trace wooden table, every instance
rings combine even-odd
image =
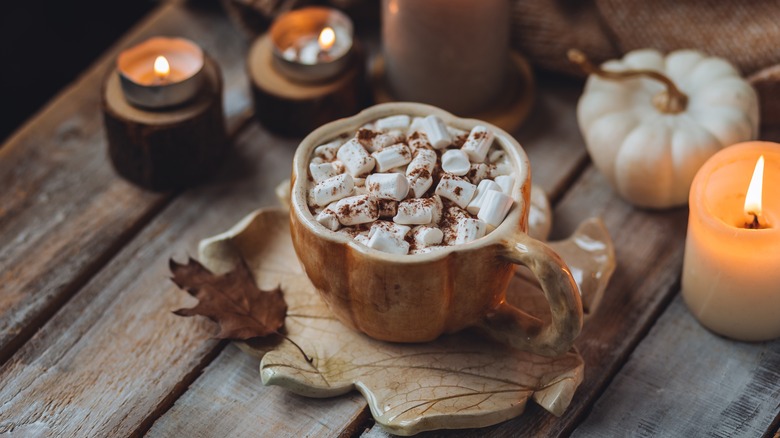
[[[273,186],[288,175],[296,139],[277,138],[253,121],[244,65],[247,42],[220,11],[174,2],[161,5],[0,148],[0,413],[0,435],[10,431],[12,436],[118,436],[133,435],[207,437],[240,436],[386,436],[373,423],[362,398],[356,393],[327,400],[306,399],[260,383],[257,360],[241,353],[233,344],[213,340],[214,328],[206,319],[175,317],[170,310],[192,304],[192,299],[168,282],[167,259],[195,255],[198,240],[226,229],[254,208],[274,204]],[[603,217],[614,240],[619,263],[599,312],[587,325],[576,343],[586,362],[586,377],[568,410],[558,419],[531,403],[522,417],[485,429],[433,433],[429,436],[716,436],[777,437],[780,424],[780,341],[752,344],[729,341],[704,330],[687,311],[678,294],[687,216],[685,208],[657,213],[635,209],[618,198],[590,163],[576,125],[574,107],[582,85],[557,78],[541,77],[534,114],[516,136],[530,156],[535,182],[547,191],[555,207],[554,237],[566,237],[582,220],[595,215]],[[237,151],[214,180],[182,193],[155,194],[139,190],[117,177],[109,165],[99,109],[100,84],[120,48],[155,34],[182,35],[199,43],[220,62],[225,78],[225,111]]]

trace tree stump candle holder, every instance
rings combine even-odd
[[[226,131],[222,101],[223,82],[220,70],[216,62],[204,53],[203,84],[193,98],[179,105],[158,109],[145,108],[130,104],[123,93],[118,69],[111,70],[105,81],[102,92],[102,109],[107,137],[109,155],[115,169],[122,177],[143,188],[155,191],[165,191],[184,188],[198,183],[211,174],[224,158],[230,147]]]
[[[258,120],[271,131],[288,136],[304,136],[321,125],[337,119],[353,115],[368,104],[369,95],[365,71],[365,56],[363,50],[356,43],[352,48],[351,58],[344,70],[331,79],[319,82],[308,83],[296,81],[274,67],[273,48],[270,33],[257,38],[248,52],[247,65],[254,101],[255,114]]]

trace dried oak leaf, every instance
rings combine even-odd
[[[175,315],[184,316],[202,315],[218,323],[221,329],[216,338],[225,339],[237,339],[244,340],[257,337],[262,337],[275,333],[283,326],[287,308],[281,289],[277,288],[271,291],[264,291],[258,288],[249,268],[243,260],[231,271],[222,275],[215,275],[196,260],[190,258],[187,264],[180,264],[171,259],[169,263],[173,282],[179,287],[198,299],[198,304],[192,308],[185,308],[174,311]]]

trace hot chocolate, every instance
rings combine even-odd
[[[448,246],[467,243],[482,237],[500,225],[513,206],[511,192],[515,183],[512,166],[503,150],[494,140],[494,134],[486,126],[476,125],[469,133],[447,125],[437,116],[417,117],[396,115],[375,120],[359,129],[351,136],[345,135],[315,148],[309,163],[308,207],[318,222],[332,231],[346,234],[358,242],[376,250],[397,254],[415,254],[428,252]]]

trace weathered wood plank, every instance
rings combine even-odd
[[[304,418],[317,415],[325,428],[319,433],[327,435],[349,432],[356,422],[344,419],[363,418],[367,415],[366,405],[361,398],[353,393],[350,397],[357,397],[359,404],[349,397],[350,404],[345,407],[343,398],[328,400],[300,399],[276,388],[263,386],[256,366],[242,372],[242,375],[254,376],[254,379],[225,379],[225,372],[246,367],[246,360],[224,353],[196,381],[194,386],[198,390],[186,392],[169,411],[156,422],[149,433],[154,436],[174,436],[183,429],[192,436],[235,436],[250,432],[259,424],[273,425],[271,436],[291,436],[288,431],[300,432],[304,426],[286,424],[288,417],[282,417],[274,406],[288,406],[290,397],[296,401],[295,414]],[[534,174],[534,182],[539,183],[554,196],[559,196],[567,180],[572,180],[580,169],[581,162],[587,158],[578,133],[573,103],[576,99],[576,84],[552,80],[541,83],[540,96],[537,105],[538,110],[528,123],[527,127],[516,136],[526,149],[534,167],[543,170]],[[221,421],[217,424],[209,416],[202,420],[194,420],[203,412],[221,413],[230,417],[230,421]],[[237,394],[236,399],[219,397],[214,399],[211,394],[224,391],[229,394]],[[241,394],[251,394],[254,400],[263,400],[252,403],[244,403]],[[555,133],[548,135],[539,125],[551,126]],[[226,414],[234,409],[239,409],[240,415]],[[212,234],[223,230],[215,227]]]
[[[212,12],[192,9],[177,3],[168,3],[160,7],[109,51],[77,81],[16,133],[0,150],[0,245],[0,364],[4,361],[95,272],[171,199],[171,194],[155,194],[138,190],[115,175],[108,160],[99,108],[101,81],[113,63],[118,50],[151,35],[180,35],[193,39],[216,58],[222,68],[226,83],[225,100],[229,124],[233,129],[245,119],[250,102],[243,66],[244,43],[225,17]]]
[[[581,173],[590,160],[581,137],[576,117],[576,104],[582,89],[582,84],[563,77],[551,76],[539,78],[537,99],[528,118],[515,137],[527,152],[531,165],[533,183],[543,188],[552,201],[559,199]]]
[[[280,387],[263,388],[259,380],[259,360],[244,353],[231,344],[203,372],[210,379],[197,379],[180,400],[201,400],[199,405],[178,402],[165,415],[165,421],[157,421],[146,435],[150,437],[239,437],[258,436],[281,437],[312,437],[339,436],[344,428],[358,428],[369,418],[363,399],[354,393],[333,399],[312,399],[292,394]],[[215,381],[222,382],[217,387],[210,384]]]
[[[38,430],[62,436],[124,436],[146,430],[151,420],[169,407],[220,349],[220,344],[211,339],[213,326],[203,318],[180,318],[170,312],[175,309],[192,305],[192,298],[168,281],[167,260],[172,256],[182,259],[188,254],[197,254],[196,245],[200,239],[230,226],[256,207],[276,203],[272,188],[276,182],[289,176],[295,141],[272,137],[252,125],[239,136],[236,151],[215,181],[181,195],[147,226],[94,277],[0,369],[0,432]]]
[[[583,437],[623,436],[756,437],[766,433],[777,412],[780,395],[780,340],[762,343],[742,343],[726,339],[709,332],[699,324],[687,310],[679,294],[635,351],[596,404],[585,422],[575,430],[574,436]]]
[[[431,437],[532,436],[564,436],[570,434],[652,324],[676,290],[682,259],[687,211],[682,209],[665,212],[651,212],[635,209],[620,199],[608,186],[603,176],[594,167],[589,167],[572,189],[568,190],[554,210],[553,239],[568,236],[583,219],[593,216],[602,216],[614,242],[618,265],[598,310],[586,324],[576,343],[585,361],[585,378],[566,412],[558,419],[534,404],[529,404],[525,413],[516,419],[489,428],[424,434]]]

